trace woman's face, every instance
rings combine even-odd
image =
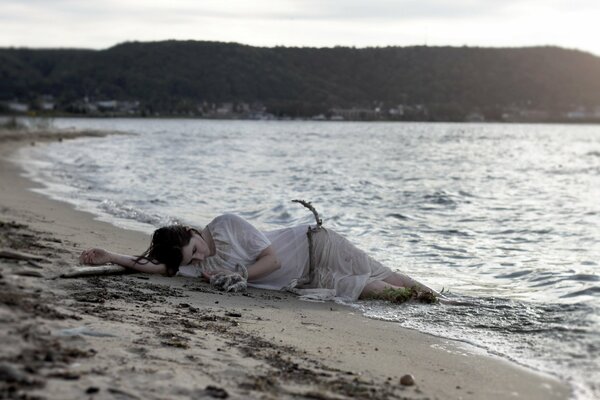
[[[185,265],[196,264],[202,261],[210,256],[210,250],[208,245],[196,231],[192,231],[192,236],[189,243],[182,248],[182,260],[181,265]]]

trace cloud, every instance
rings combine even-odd
[[[437,45],[515,46],[549,44],[586,49],[600,54],[600,44],[594,39],[600,36],[600,29],[594,17],[600,15],[600,2],[593,0],[420,0],[205,0],[107,0],[101,1],[49,0],[2,0],[2,12],[0,16],[0,46],[82,47],[103,48],[128,40],[150,40],[183,39],[233,41],[256,45],[322,46],[345,45],[365,46],[426,44]]]
[[[550,0],[372,0],[250,0],[202,0],[130,0],[125,2],[118,0],[106,0],[101,2],[68,0],[3,0],[2,5],[5,18],[12,6],[20,8],[20,15],[10,16],[26,19],[28,14],[47,14],[78,18],[107,18],[121,15],[133,19],[151,18],[156,19],[162,16],[170,20],[179,16],[192,16],[203,18],[275,20],[279,19],[318,20],[395,20],[418,19],[468,19],[480,17],[498,17],[518,8],[533,9],[553,8],[559,12],[574,9],[585,10],[594,4],[593,0],[554,1]]]

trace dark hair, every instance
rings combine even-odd
[[[166,276],[174,276],[177,272],[182,261],[182,248],[188,244],[192,237],[192,232],[200,233],[195,229],[180,225],[173,225],[160,228],[154,231],[149,248],[141,255],[136,259],[136,263],[145,258],[146,262],[161,263],[166,266]]]

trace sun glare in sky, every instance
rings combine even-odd
[[[600,0],[368,0],[253,0],[202,0],[108,0],[101,2],[87,2],[72,0],[0,0],[0,47],[55,47],[106,48],[125,41],[186,40],[204,40],[236,42],[260,46],[345,46],[432,45],[513,47],[551,45],[584,50],[600,56]]]

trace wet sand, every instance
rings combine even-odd
[[[29,253],[41,258],[25,260],[0,257],[0,398],[92,398],[139,399],[190,398],[333,399],[354,398],[387,399],[568,399],[570,392],[567,384],[499,359],[467,345],[400,328],[396,324],[364,318],[350,308],[333,303],[304,302],[287,293],[251,289],[241,294],[225,294],[198,280],[134,274],[68,279],[57,276],[77,265],[78,252],[93,245],[128,254],[140,253],[147,247],[149,238],[141,233],[120,229],[30,190],[36,185],[21,176],[20,166],[6,160],[21,146],[80,135],[103,136],[97,132],[28,132],[0,131],[0,248]],[[416,384],[408,387],[400,384],[400,376],[413,374]]]

